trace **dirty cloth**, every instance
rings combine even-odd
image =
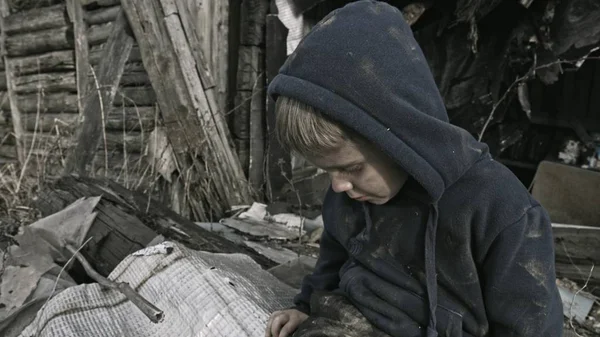
[[[311,298],[311,306],[312,312],[308,319],[299,326],[292,337],[390,337],[372,325],[346,297],[338,293],[329,292],[315,292]]]
[[[562,335],[562,304],[555,282],[554,253],[552,230],[548,215],[511,171],[491,158],[487,147],[466,131],[450,123],[444,104],[426,60],[400,10],[383,2],[362,0],[353,2],[329,14],[306,35],[269,85],[269,94],[275,99],[282,95],[302,101],[358,134],[395,161],[411,178],[393,200],[381,206],[350,199],[346,193],[328,192],[323,205],[324,230],[319,261],[313,274],[307,278],[295,303],[300,310],[311,311],[309,300],[313,290],[341,290],[376,327],[395,337],[438,336],[539,336],[554,337]]]
[[[195,336],[212,337],[249,336],[263,337],[267,320],[271,312],[290,305],[295,291],[263,270],[250,257],[240,254],[218,254],[191,250],[173,243],[173,249],[165,255],[156,250],[148,250],[138,256],[130,255],[121,262],[110,275],[109,279],[128,283],[144,297],[165,312],[164,322],[154,324],[120,293],[112,290],[102,290],[98,284],[80,285],[66,289],[53,297],[38,313],[35,319],[22,333],[21,337],[94,337],[98,336],[109,337],[178,337]]]

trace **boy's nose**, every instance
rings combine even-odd
[[[336,177],[332,177],[332,188],[336,193],[340,193],[349,191],[353,189],[352,183],[346,180],[337,178]]]

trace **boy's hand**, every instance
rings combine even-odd
[[[272,314],[268,322],[265,337],[289,337],[296,330],[298,326],[308,318],[308,315],[298,310],[294,309],[286,309],[288,310],[277,311]]]

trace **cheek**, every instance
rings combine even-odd
[[[387,195],[390,191],[390,186],[383,177],[378,172],[374,170],[370,170],[364,174],[356,185],[361,191],[377,196],[383,196]]]

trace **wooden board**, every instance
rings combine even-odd
[[[97,208],[98,215],[88,235],[93,240],[84,249],[83,254],[97,269],[102,274],[106,276],[127,254],[144,246],[159,234],[169,239],[181,242],[192,249],[223,253],[240,253],[247,254],[265,268],[274,267],[274,263],[244,246],[238,246],[215,234],[202,229],[189,220],[183,218],[146,195],[128,190],[120,185],[108,180],[66,176],[53,183],[44,186],[36,202],[36,206],[44,216],[54,213],[81,197],[88,196],[103,196]]]
[[[542,205],[549,213],[552,222],[566,224],[588,226],[600,226],[600,208],[597,207],[597,202],[600,198],[600,173],[563,164],[546,161],[541,161],[534,179],[532,194]]]
[[[78,131],[76,148],[67,157],[64,174],[75,172],[85,176],[87,167],[95,154],[102,135],[102,120],[105,113],[105,107],[110,107],[113,103],[123,71],[133,45],[134,40],[127,28],[128,24],[125,14],[121,12],[116,21],[106,46],[103,59],[100,64],[98,73],[95,79],[96,88],[101,90],[93,95],[88,95],[84,105],[83,122]]]
[[[133,0],[122,3],[139,46],[144,64],[156,93],[169,139],[176,153],[180,167],[184,168],[189,159],[189,154],[200,153],[207,170],[214,173],[213,186],[209,189],[213,196],[211,202],[221,201],[219,213],[234,205],[247,203],[251,198],[250,191],[237,157],[232,148],[230,136],[222,115],[218,113],[218,108],[211,88],[204,87],[203,75],[198,72],[197,63],[201,63],[199,68],[208,69],[195,56],[186,37],[185,29],[190,27],[189,22],[182,22],[188,15],[181,13],[175,2],[166,0]]]
[[[287,183],[286,177],[291,177],[291,158],[289,152],[285,151],[281,146],[275,135],[275,102],[271,97],[267,97],[266,118],[266,133],[267,137],[266,169],[267,197],[272,201],[279,200],[284,198],[283,188]],[[266,57],[266,68],[267,84],[272,81],[287,58],[286,47],[287,30],[276,15],[269,14],[266,20]]]

